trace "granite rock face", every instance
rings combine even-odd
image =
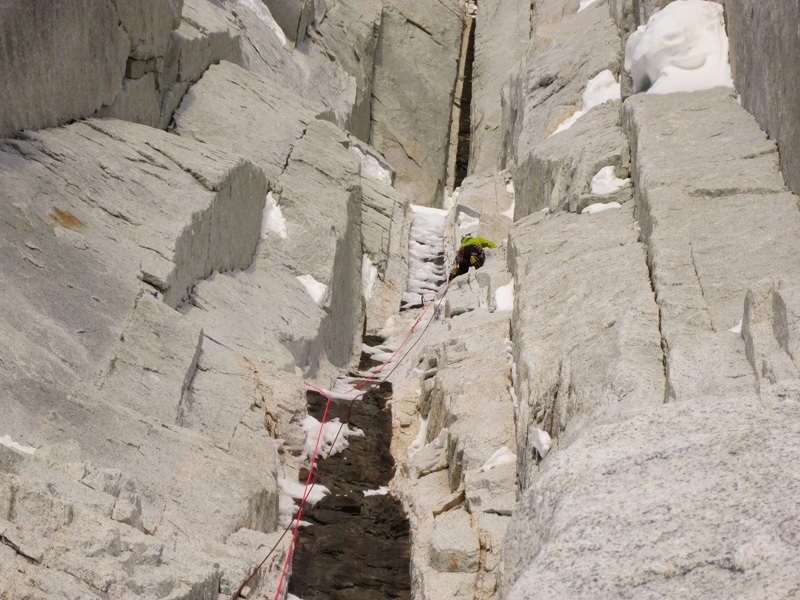
[[[501,163],[502,137],[502,106],[500,102],[502,88],[507,78],[508,72],[520,59],[530,35],[530,25],[531,9],[530,5],[509,0],[489,0],[481,3],[475,17],[475,42],[472,82],[471,126],[469,174],[484,174],[496,171]]]
[[[512,174],[518,199],[515,217],[520,218],[536,210],[571,202],[569,198],[588,193],[588,182],[594,174],[593,167],[606,160],[615,160],[624,169],[624,152],[613,129],[615,117],[609,115],[610,136],[598,136],[592,142],[592,152],[582,159],[580,150],[569,152],[573,145],[563,141],[565,136],[582,136],[581,132],[569,130],[555,133],[560,124],[580,110],[583,104],[582,97],[589,81],[603,71],[608,69],[617,78],[621,68],[621,48],[617,29],[607,13],[607,7],[593,5],[579,13],[571,13],[560,19],[561,12],[566,10],[564,0],[542,4],[534,13],[531,41],[503,91],[503,144],[506,166]],[[567,144],[567,149],[560,151],[568,157],[557,162],[545,144]],[[591,110],[574,124],[573,128],[583,125],[586,119],[597,118],[596,112],[604,110],[603,106]],[[575,164],[583,160],[589,163],[581,166]]]
[[[781,168],[789,188],[796,194],[800,193],[800,110],[794,100],[800,92],[796,68],[800,61],[800,33],[795,25],[800,17],[800,6],[790,3],[768,7],[762,3],[745,0],[735,0],[725,2],[731,62],[737,91],[741,94],[743,106],[754,115],[763,129],[777,142],[780,149]]]
[[[91,598],[93,588],[101,594],[186,597],[229,586],[254,560],[251,554],[266,543],[277,519],[276,446],[264,428],[264,403],[246,402],[228,429],[218,429],[216,439],[183,418],[190,409],[185,402],[210,343],[199,327],[173,308],[186,298],[197,280],[217,270],[242,269],[251,264],[259,237],[259,221],[267,188],[265,176],[252,163],[200,144],[139,125],[103,119],[27,135],[27,140],[5,140],[2,153],[5,258],[2,273],[6,310],[3,320],[3,434],[36,451],[22,462],[16,452],[0,476],[5,498],[17,498],[13,508],[4,511],[8,536],[22,552],[11,558],[16,566],[3,586],[13,597],[30,592],[47,595],[63,588]],[[120,556],[136,556],[126,572]],[[176,574],[185,568],[186,580]]]
[[[638,242],[630,201],[623,208],[594,215],[559,213],[551,215],[536,214],[518,222],[511,231],[510,261],[516,282],[516,302],[512,326],[516,367],[515,389],[519,403],[516,434],[520,490],[526,490],[540,457],[529,440],[534,429],[545,431],[560,445],[566,445],[579,436],[582,429],[600,422],[613,422],[640,410],[659,405],[666,394],[658,310],[650,285],[644,247]]]
[[[616,99],[625,37],[668,3],[661,0],[542,0],[534,3],[488,0],[465,7],[454,0],[195,0],[132,3],[69,1],[0,7],[0,31],[7,50],[0,61],[0,137],[0,169],[0,598],[229,598],[277,540],[278,523],[288,521],[285,483],[304,471],[306,381],[324,387],[357,368],[362,339],[390,338],[370,350],[373,362],[398,346],[420,312],[398,310],[415,255],[408,250],[410,203],[450,205],[443,270],[464,232],[494,240],[483,267],[453,279],[392,378],[393,398],[372,411],[392,418],[392,462],[368,434],[351,451],[381,455],[380,467],[369,468],[401,501],[410,521],[412,596],[446,598],[789,596],[797,590],[797,407],[800,400],[800,217],[795,178],[796,15],[792,6],[768,9],[748,0],[726,1],[733,68],[742,102],[730,89]],[[456,92],[475,16],[471,124],[470,164],[459,192],[442,198]],[[273,598],[287,547],[284,541],[244,592],[248,598]],[[349,504],[332,494],[315,514],[349,528],[348,511],[372,511],[373,498]],[[588,108],[586,88],[604,79],[610,101]],[[406,532],[395,511],[380,527]],[[380,568],[403,569],[399,554]],[[365,469],[344,464],[358,482]]]
[[[76,118],[87,117],[104,104],[110,104],[120,91],[131,42],[119,20],[119,16],[113,4],[108,2],[98,3],[87,0],[77,0],[55,4],[44,1],[33,3],[4,3],[0,11],[1,35],[7,48],[0,63],[0,76],[4,82],[1,103],[3,107],[0,123],[0,136],[8,137],[23,129],[36,129],[60,124]]]
[[[786,480],[798,458],[779,439],[793,434],[800,381],[795,358],[796,289],[797,199],[783,183],[777,149],[728,89],[661,95],[641,94],[591,109],[567,130],[548,137],[549,113],[528,125],[524,116],[576,96],[566,88],[549,94],[519,85],[551,71],[547,85],[608,53],[607,67],[618,76],[620,39],[666,3],[596,3],[575,14],[576,3],[541,2],[533,13],[533,34],[524,59],[539,58],[513,75],[503,97],[506,152],[516,191],[516,210],[507,254],[517,296],[512,324],[519,498],[502,544],[500,598],[534,598],[543,590],[555,597],[748,596],[765,576],[777,597],[796,587],[790,539],[782,531],[792,484],[762,485],[763,480]],[[561,53],[567,46],[557,35],[579,19],[594,20],[596,29],[605,19],[609,10],[620,30],[580,38],[584,48]],[[630,176],[630,183],[609,194],[594,190],[593,174],[604,165],[614,167],[618,177]],[[781,458],[773,463],[762,457],[761,435]],[[766,495],[773,510],[747,512]],[[764,417],[767,434],[753,431],[753,420]]]
[[[183,94],[209,65],[222,59],[239,61],[239,38],[228,26],[222,10],[205,0],[165,0],[133,4],[120,1],[96,3],[71,0],[57,4],[42,2],[24,6],[9,4],[3,7],[3,24],[7,29],[8,51],[0,65],[0,71],[8,83],[0,131],[3,137],[11,136],[22,130],[54,126],[90,116],[113,117],[165,129]]]
[[[397,170],[397,189],[408,196],[415,204],[430,206],[440,204],[445,184],[447,152],[449,147],[450,118],[459,60],[464,17],[464,4],[453,0],[438,0],[431,2],[416,0],[399,0],[387,5],[383,12],[381,34],[376,56],[376,68],[373,92],[370,143],[385,155],[387,159]]]
[[[209,66],[223,60],[241,62],[240,34],[231,24],[225,11],[206,0],[186,0],[183,6],[182,15],[169,38],[166,47],[160,54],[128,60],[120,93],[114,101],[99,109],[95,116],[123,119],[166,130],[171,123],[173,114],[189,87],[198,80]]]
[[[676,597],[699,598],[721,595],[790,595],[797,585],[797,532],[796,479],[786,476],[800,461],[794,441],[798,426],[797,403],[771,397],[748,396],[667,405],[622,423],[597,427],[548,463],[518,505],[505,540],[501,596],[511,599],[533,598],[541,588],[556,597]]]
[[[637,95],[626,101],[623,117],[631,137],[638,219],[648,251],[648,262],[661,315],[661,329],[664,342],[669,397],[680,401],[700,396],[728,396],[754,392],[756,383],[740,336],[729,331],[741,321],[746,291],[763,278],[792,280],[797,277],[797,263],[792,260],[800,227],[796,197],[788,192],[779,171],[777,148],[759,129],[753,117],[740,107],[727,89],[719,88],[710,91],[659,96]],[[747,260],[732,262],[731,256],[747,256]]]
[[[241,0],[226,3],[235,26],[242,34],[242,65],[253,72],[266,77],[305,98],[325,106],[330,111],[329,118],[364,141],[368,141],[370,134],[370,112],[376,50],[382,22],[382,3],[378,0],[338,0],[326,10],[324,20],[307,29],[305,39],[294,47],[261,0]],[[306,3],[295,0],[279,2],[275,4],[298,7]]]

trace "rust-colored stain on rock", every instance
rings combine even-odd
[[[69,212],[54,208],[50,215],[51,220],[56,224],[67,229],[75,230],[85,227],[84,223],[78,218]]]

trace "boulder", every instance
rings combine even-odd
[[[632,141],[632,170],[635,184],[638,222],[641,226],[660,314],[668,383],[668,397],[680,400],[706,396],[728,396],[756,391],[756,383],[741,337],[733,331],[741,319],[746,294],[761,278],[793,280],[798,274],[796,240],[800,234],[800,216],[797,212],[797,198],[788,192],[780,175],[777,149],[725,87],[706,91],[663,95],[640,94],[627,99],[623,111],[623,121]]]
[[[416,0],[400,0],[384,7],[381,33],[376,58],[370,143],[385,155],[387,159],[397,170],[397,189],[408,196],[416,204],[427,206],[440,205],[444,188],[450,129],[449,123],[458,68],[465,5],[454,0],[432,3]]]
[[[490,175],[466,177],[461,185],[461,190],[455,200],[455,220],[460,232],[473,234],[491,241],[499,246],[504,244],[512,224],[515,202],[514,185],[504,173],[494,173]],[[479,220],[477,227],[472,227],[475,219]],[[460,239],[454,239],[454,244],[460,244]]]
[[[451,510],[440,515],[434,519],[431,541],[431,564],[441,572],[477,572],[480,556],[480,546],[478,537],[472,528],[470,515],[462,510]]]

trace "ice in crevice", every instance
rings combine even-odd
[[[309,295],[319,306],[323,306],[327,296],[328,286],[318,281],[312,276],[309,274],[297,276],[297,278]]]
[[[273,232],[283,239],[287,239],[287,226],[286,221],[278,204],[272,193],[273,192],[269,192],[266,197],[265,203],[262,215],[261,232],[261,240],[266,239],[269,232]]]
[[[412,305],[426,304],[434,298],[445,278],[444,255],[444,233],[448,210],[412,205],[414,215],[410,233],[409,246],[409,269],[407,289],[402,298],[402,303],[406,305]]]
[[[365,154],[357,147],[351,145],[350,150],[358,157],[360,166],[360,174],[367,177],[381,182],[388,186],[393,186],[392,173],[381,165],[378,160],[369,154]]]
[[[485,472],[506,464],[515,464],[517,458],[516,454],[512,453],[507,446],[503,446],[496,451],[495,451],[487,461],[480,467],[479,472]]]
[[[509,180],[506,185],[506,189],[507,193],[511,196],[512,200],[510,207],[505,211],[499,214],[507,217],[513,221],[514,220],[515,204],[515,189],[514,185],[513,180]]]
[[[372,298],[378,277],[378,269],[376,265],[372,263],[368,255],[364,253],[362,260],[362,297],[365,302],[369,302]]]
[[[576,12],[581,12],[599,0],[581,0],[579,7]]]
[[[541,458],[544,459],[550,450],[552,443],[551,436],[545,431],[534,427],[530,432],[528,436],[529,447],[531,446],[535,448]]]
[[[629,178],[623,179],[617,178],[614,165],[601,168],[594,176],[591,181],[591,193],[602,196],[609,195],[631,183]]]
[[[597,214],[610,210],[615,209],[621,209],[621,204],[617,202],[610,202],[608,203],[598,203],[592,204],[584,208],[581,212],[581,214],[586,214],[590,215]]]
[[[495,292],[495,311],[499,312],[502,311],[512,311],[514,307],[514,278],[507,284],[498,288]]]

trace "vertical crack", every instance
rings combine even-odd
[[[717,331],[713,321],[713,315],[709,307],[708,301],[705,295],[704,288],[698,270],[695,259],[692,239],[690,233],[689,243],[690,255],[694,274],[698,283],[698,284],[705,307],[705,311],[707,314],[710,325],[712,331],[716,332]]]
[[[475,18],[471,18],[469,24],[468,43],[465,61],[462,89],[459,104],[459,119],[458,138],[456,150],[456,157],[454,187],[459,187],[468,174],[470,151],[471,117],[472,82],[475,47]]]

